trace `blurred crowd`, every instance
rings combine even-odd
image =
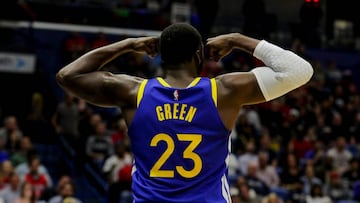
[[[40,155],[30,136],[24,133],[18,123],[18,119],[12,115],[4,117],[4,122],[0,129],[0,197],[0,203],[30,203],[41,202],[58,203],[63,202],[63,199],[68,198],[69,203],[72,202],[81,203],[81,201],[74,197],[74,184],[71,177],[63,173],[55,185],[47,167],[43,163]]]
[[[335,60],[329,59],[326,63],[306,55],[306,47],[298,40],[294,40],[291,49],[308,60],[315,69],[314,75],[309,83],[277,99],[258,105],[246,106],[240,111],[236,125],[231,133],[232,151],[229,161],[229,175],[230,191],[234,203],[244,202],[255,203],[259,202],[298,203],[338,203],[345,200],[360,201],[360,141],[358,137],[360,130],[360,95],[351,71],[338,68]],[[76,195],[73,177],[65,173],[55,180],[48,171],[34,145],[45,137],[63,138],[74,153],[76,175],[82,172],[84,165],[88,164],[107,185],[107,198],[109,203],[131,202],[131,171],[133,159],[127,133],[127,127],[120,108],[111,108],[107,109],[94,106],[65,92],[62,100],[56,106],[51,118],[44,117],[44,99],[41,93],[34,91],[30,113],[21,118],[11,115],[0,115],[0,202],[8,203],[41,202],[55,203],[59,202],[83,202]],[[163,72],[159,58],[150,58],[143,54],[128,53],[109,64],[104,68],[115,73],[123,72],[147,78],[161,76]],[[211,78],[223,73],[235,71],[247,71],[256,66],[262,66],[262,62],[240,51],[235,51],[220,62],[206,61],[201,75]],[[70,62],[89,50],[111,43],[105,34],[101,33],[91,40],[74,31],[64,43],[63,58],[64,64]]]

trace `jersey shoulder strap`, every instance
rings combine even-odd
[[[215,78],[211,78],[213,79],[210,79],[211,89],[212,98],[214,102],[215,106],[217,106],[217,86]]]
[[[145,87],[148,81],[147,79],[144,79],[141,83],[138,89],[137,96],[137,107],[139,107],[139,105],[143,97],[144,93]]]

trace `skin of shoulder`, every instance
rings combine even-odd
[[[220,116],[223,120],[224,124],[229,130],[233,128],[239,112],[240,108],[244,105],[248,105],[260,103],[266,101],[258,85],[255,75],[251,72],[235,72],[233,73],[229,73],[217,76],[216,78],[218,97],[218,106],[217,106]]]
[[[93,81],[100,84],[97,85],[100,87],[98,92],[94,96],[94,94],[89,95],[88,99],[98,105],[103,106],[111,106],[131,108],[136,108],[136,101],[137,93],[139,86],[144,79],[142,78],[124,74],[119,74],[105,73],[102,78],[98,81]]]

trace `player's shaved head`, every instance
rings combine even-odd
[[[160,52],[163,63],[169,65],[176,65],[191,61],[193,57],[197,50],[201,47],[202,43],[202,39],[200,33],[192,26],[186,23],[176,23],[169,26],[163,30],[160,39]]]

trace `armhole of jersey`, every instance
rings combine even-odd
[[[215,106],[217,106],[217,86],[215,78],[213,78],[209,81],[211,81],[211,86],[212,98],[214,102]]]
[[[137,97],[137,107],[138,107],[143,97],[145,87],[148,81],[147,79],[144,79],[141,83],[138,90]]]

